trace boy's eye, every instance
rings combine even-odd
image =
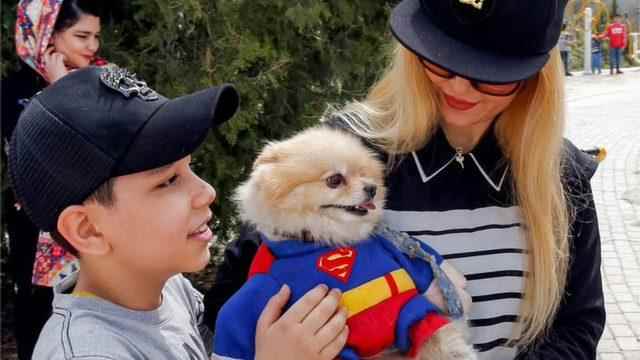
[[[174,175],[166,181],[157,186],[160,188],[164,188],[168,187],[172,185],[177,181],[178,177],[177,173],[176,175]]]

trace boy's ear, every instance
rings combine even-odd
[[[103,235],[92,221],[91,216],[89,216],[89,208],[85,205],[71,205],[64,209],[59,216],[57,225],[58,231],[80,254],[103,255],[109,252],[111,248],[110,244],[106,241]]]

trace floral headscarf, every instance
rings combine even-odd
[[[54,31],[55,24],[63,2],[63,0],[20,0],[17,9],[17,18],[15,30],[15,34],[16,50],[19,57],[27,64],[45,78],[46,73],[43,62],[44,56],[49,44]],[[96,56],[90,64],[98,66],[105,66],[109,62]]]
[[[16,50],[19,57],[32,68],[44,77],[45,73],[43,61],[44,54],[50,41],[54,28],[63,0],[20,0],[17,9],[17,18],[15,32]]]

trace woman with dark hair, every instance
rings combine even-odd
[[[89,0],[58,0],[54,1],[36,0],[22,0],[17,7],[16,36],[16,50],[23,63],[19,70],[10,74],[2,80],[2,132],[5,148],[22,111],[33,95],[73,70],[91,65],[106,65],[105,61],[96,56],[100,43],[100,2]],[[51,312],[52,291],[50,287],[56,279],[74,266],[73,258],[60,248],[52,246],[47,235],[39,236],[40,232],[16,203],[11,188],[3,192],[3,209],[6,219],[10,247],[9,268],[14,280],[16,289],[15,330],[19,359],[30,359],[38,334]],[[34,267],[36,256],[38,261]]]

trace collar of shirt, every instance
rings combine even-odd
[[[443,130],[439,128],[426,146],[419,150],[411,153],[412,157],[423,183],[427,183],[453,166],[465,167],[470,166],[478,170],[484,179],[496,192],[500,192],[503,186],[509,169],[508,162],[504,156],[494,132],[494,128],[492,125],[486,132],[476,146],[471,151],[464,153],[453,148],[447,140]]]

